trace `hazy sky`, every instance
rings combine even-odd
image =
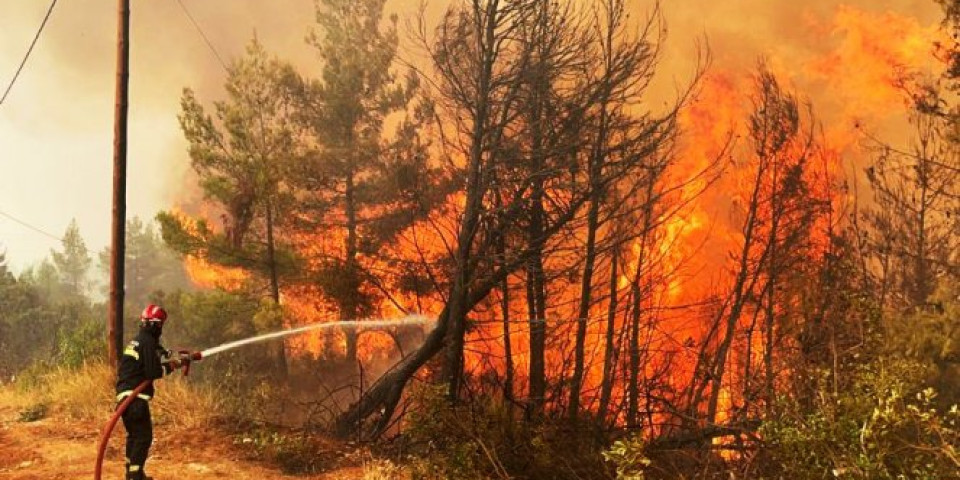
[[[60,0],[24,71],[0,110],[0,211],[59,237],[74,217],[93,252],[102,249],[109,240],[112,163],[113,101],[115,68],[116,2],[100,0]],[[717,71],[750,69],[760,55],[767,55],[777,69],[792,72],[789,80],[808,90],[814,104],[838,115],[855,102],[845,91],[858,89],[856,72],[866,69],[843,54],[855,41],[877,41],[844,30],[843,19],[863,14],[871,22],[897,23],[903,30],[934,27],[939,20],[939,10],[932,0],[849,1],[737,0],[665,0],[663,10],[669,28],[661,79],[665,86],[689,77],[697,37],[708,37]],[[206,101],[219,95],[225,73],[175,0],[133,2],[132,27],[128,171],[128,215],[149,218],[187,195],[188,156],[176,119],[182,87],[191,86]],[[227,62],[240,52],[255,33],[268,50],[293,62],[304,71],[317,71],[316,56],[303,41],[313,22],[312,0],[182,0]],[[49,5],[49,0],[0,0],[0,88],[6,87]],[[41,260],[59,243],[0,215],[0,251],[6,251],[9,263],[17,270]],[[904,39],[898,36],[900,30],[877,26],[887,37],[878,42],[896,50]],[[388,8],[410,16],[419,0],[388,0]],[[650,2],[637,2],[637,16],[649,11]],[[447,2],[434,0],[427,3],[435,12]],[[878,112],[877,123],[894,121]],[[828,60],[842,67],[826,67]]]

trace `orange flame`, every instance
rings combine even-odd
[[[660,260],[647,274],[657,284],[644,303],[643,343],[651,355],[644,359],[642,375],[652,377],[666,367],[669,382],[679,389],[691,378],[707,329],[702,312],[685,306],[696,304],[713,294],[723,295],[732,285],[731,254],[740,245],[742,218],[735,213],[749,195],[752,180],[746,121],[751,109],[751,74],[718,68],[702,79],[697,98],[680,113],[683,136],[677,150],[677,163],[666,172],[665,183],[684,185],[667,200],[683,207],[677,214],[661,217],[644,254]],[[859,137],[848,118],[883,119],[903,112],[904,102],[900,87],[903,71],[931,68],[933,44],[943,36],[935,26],[923,27],[915,20],[891,13],[875,14],[842,5],[827,23],[836,47],[825,54],[795,63],[774,57],[768,64],[784,85],[830,90],[822,105],[831,119],[842,118],[826,125],[821,145],[811,153],[804,179],[816,196],[833,200],[832,214],[839,213],[840,192],[835,186],[845,176],[841,164]],[[427,219],[410,226],[385,248],[392,256],[414,265],[448,258],[447,241],[455,235],[465,196],[453,195]],[[477,381],[503,379],[507,363],[499,294],[493,294],[471,318],[465,362],[467,374]],[[570,375],[580,279],[561,277],[550,282],[548,375],[558,380]],[[516,395],[523,395],[529,359],[529,328],[521,275],[509,277],[509,323]],[[602,382],[606,299],[592,305],[587,320],[587,363],[582,404],[595,408],[598,387]],[[299,284],[283,288],[283,303],[291,322],[308,323],[338,319],[337,307],[315,285]],[[443,306],[436,293],[418,295],[402,288],[397,274],[384,275],[385,294],[373,310],[387,318],[411,311],[436,315]],[[315,234],[300,234],[290,240],[314,268],[328,256],[341,254],[344,233],[336,229]],[[201,287],[239,288],[247,278],[245,272],[212,265],[198,257],[184,259],[192,280]],[[361,335],[357,351],[363,361],[387,359],[397,350],[391,334],[369,332]],[[739,373],[731,367],[720,386],[718,422],[729,419],[736,404],[742,404]],[[345,336],[331,342],[323,333],[293,339],[297,351],[320,355],[330,348],[343,352]],[[764,345],[758,335],[741,343],[729,362],[761,368]],[[626,271],[620,271],[618,295],[625,304],[642,247],[636,242],[624,251]],[[708,188],[708,176],[696,177],[722,154],[735,158],[724,175]],[[815,220],[812,255],[821,256],[829,244],[827,216]],[[397,269],[376,259],[360,258],[363,267],[374,272],[391,272]],[[621,311],[613,327],[619,333],[628,327]],[[566,240],[571,247],[582,243],[579,231]],[[547,267],[559,269],[565,260],[550,257]],[[626,397],[621,382],[614,394],[616,402]],[[596,276],[596,285],[607,284],[602,281],[604,266]],[[626,361],[623,354],[617,367],[621,375]],[[746,318],[734,328],[748,329]]]

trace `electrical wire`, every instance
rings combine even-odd
[[[0,99],[0,106],[5,101],[26,63],[46,24],[58,0],[52,0],[52,1],[45,15],[41,24],[17,70]]]
[[[1,215],[19,224],[40,234],[50,238],[57,242],[61,242],[61,238],[56,236],[30,224],[2,211],[0,211],[0,215]]]
[[[177,2],[186,16],[194,26],[201,37],[222,66],[225,71],[229,71],[228,67],[212,43],[206,35],[198,23],[190,13],[183,2],[181,0],[177,0]]]

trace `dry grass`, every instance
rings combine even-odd
[[[100,421],[115,408],[115,372],[102,362],[87,363],[78,369],[72,369],[57,367],[39,375],[28,384],[6,385],[0,389],[0,402],[21,411],[41,405],[48,407],[51,414],[81,421]],[[193,428],[209,424],[216,415],[218,404],[215,396],[207,389],[193,384],[176,374],[157,381],[157,396],[151,403],[157,423],[171,425],[174,429]]]
[[[22,410],[31,406],[40,404],[43,400],[39,391],[22,389],[18,389],[16,384],[10,383],[0,385],[0,405],[6,406],[18,410]]]
[[[18,410],[23,411],[42,405],[46,407],[47,413],[77,420],[88,420],[102,418],[112,407],[112,372],[101,363],[92,363],[77,369],[56,368],[40,373],[34,371],[19,379],[17,383],[4,385],[0,390],[0,403]]]
[[[220,416],[225,404],[221,396],[187,377],[177,374],[158,381],[156,398],[150,403],[158,429],[156,434],[164,460],[153,463],[154,471],[165,477],[189,479],[209,478],[211,473],[224,478],[276,480],[296,477],[283,474],[283,461],[289,461],[289,455],[304,452],[317,457],[317,463],[329,468],[319,475],[299,477],[321,480],[408,480],[412,476],[396,463],[374,458],[369,454],[342,462],[343,446],[334,442],[311,443],[309,449],[298,443],[287,443],[300,438],[270,431],[264,432],[284,441],[277,445],[286,458],[257,455],[250,448],[237,446],[220,428],[223,424]],[[93,452],[91,442],[116,405],[113,397],[115,377],[113,369],[101,363],[91,363],[80,368],[36,370],[24,374],[16,383],[0,385],[0,411],[5,419],[23,418],[25,413],[38,412],[48,420],[34,424],[13,421],[0,437],[0,467],[0,478],[6,478],[3,469],[16,467],[22,460],[35,462],[31,469],[36,475],[10,478],[87,478],[92,456],[79,461],[78,452]],[[122,434],[115,430],[108,465],[111,472],[118,472]],[[311,450],[319,445],[320,451]]]
[[[53,411],[71,419],[80,420],[99,420],[112,411],[114,404],[114,372],[104,364],[98,362],[86,364],[78,369],[70,369],[59,367],[42,376],[38,389],[48,396]]]
[[[156,418],[156,423],[169,425],[177,429],[194,429],[199,427],[208,426],[217,418],[222,409],[222,399],[215,394],[210,388],[191,382],[190,377],[184,378],[179,374],[173,374],[158,382],[156,398],[151,402],[151,408]]]
[[[363,468],[363,473],[362,480],[405,480],[409,477],[401,467],[387,460],[375,460],[365,464]]]

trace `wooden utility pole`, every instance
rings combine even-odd
[[[123,347],[124,277],[126,201],[126,167],[129,61],[129,34],[130,4],[129,0],[118,0],[118,28],[114,136],[112,222],[112,234],[110,266],[111,275],[108,314],[108,357],[111,364],[118,365],[119,355]]]

